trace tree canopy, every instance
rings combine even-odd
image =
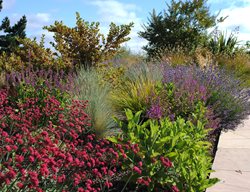
[[[4,34],[0,35],[0,53],[6,52],[8,54],[14,51],[19,45],[19,43],[17,39],[18,38],[24,39],[26,36],[25,30],[26,28],[27,20],[25,16],[22,16],[22,17],[17,23],[12,26],[10,25],[10,21],[8,17],[5,17],[3,20],[1,25],[0,26],[0,31],[3,31]],[[0,10],[1,12],[3,2],[4,1],[0,0]]]
[[[76,13],[76,26],[72,28],[68,27],[61,22],[55,21],[54,25],[43,27],[50,32],[54,32],[54,41],[56,42],[51,42],[52,46],[54,47],[57,52],[56,54],[64,60],[70,60],[74,66],[82,66],[87,67],[96,65],[96,64],[105,60],[114,55],[118,52],[120,47],[122,43],[127,41],[131,38],[127,37],[132,29],[133,23],[126,25],[122,25],[118,26],[112,22],[109,27],[109,31],[106,38],[100,31],[98,22],[92,22],[90,23],[85,21],[81,18],[79,13]]]
[[[143,25],[144,31],[139,32],[140,36],[148,41],[147,45],[142,48],[147,52],[148,56],[153,57],[159,55],[163,50],[167,49],[171,49],[179,47],[184,47],[190,49],[197,47],[200,42],[206,37],[207,29],[216,26],[217,21],[221,21],[224,19],[217,20],[218,15],[214,15],[210,14],[209,8],[207,5],[207,0],[188,0],[184,1],[178,0],[171,0],[170,4],[167,4],[167,9],[157,14],[154,9],[150,14],[150,18],[148,19],[148,23]]]

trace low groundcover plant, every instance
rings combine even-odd
[[[117,120],[123,132],[119,136],[109,138],[112,142],[117,143],[117,147],[122,161],[122,168],[127,171],[125,179],[130,185],[127,187],[134,191],[158,191],[181,192],[187,191],[192,192],[202,191],[217,182],[217,179],[212,179],[208,178],[209,174],[211,171],[212,159],[209,153],[210,143],[205,141],[208,134],[208,129],[205,130],[204,123],[198,120],[195,126],[191,121],[186,121],[182,118],[177,118],[177,120],[173,122],[166,118],[159,121],[150,119],[145,122],[140,121],[142,111],[135,113],[134,115],[130,109],[126,110],[127,123]],[[122,191],[125,191],[126,185]]]
[[[44,101],[43,109],[36,105],[36,98],[28,98],[25,102],[14,105],[8,99],[7,91],[3,88],[0,92],[0,175],[0,185],[1,191],[77,191],[81,192],[92,191],[105,191],[112,186],[111,180],[117,170],[116,166],[118,162],[118,154],[112,147],[109,141],[102,139],[97,139],[94,134],[89,128],[89,117],[84,111],[86,105],[86,101],[72,101],[71,104],[64,108],[60,106],[60,102],[53,97],[48,96]]]

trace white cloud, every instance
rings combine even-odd
[[[135,14],[136,9],[136,5],[132,4],[127,4],[119,2],[115,0],[95,0],[90,3],[91,4],[97,6],[98,10],[97,13],[102,16],[101,19],[106,22],[108,22],[112,21],[116,23],[124,23],[129,22],[136,18],[136,12]]]
[[[27,28],[26,26],[27,31],[31,30],[29,31],[39,30],[43,28],[43,26],[48,25],[52,23],[52,21],[51,17],[49,13],[37,13],[35,14],[27,14],[25,15],[27,19]],[[17,13],[13,13],[10,17],[11,25],[12,25],[19,21],[20,19],[23,15]]]
[[[46,47],[50,47],[49,41],[53,41],[53,33],[46,31],[48,30],[43,30],[43,28],[44,26],[52,24],[54,21],[54,20],[49,13],[37,13],[35,14],[26,14],[27,22],[26,31],[27,37],[32,38],[32,40],[35,36],[39,42],[42,35],[43,34],[45,34],[45,45]],[[22,16],[22,15],[15,13],[13,13],[10,17],[11,25],[15,24],[18,20],[19,21]]]
[[[54,33],[46,31],[48,30],[43,30],[43,27],[52,24],[54,21],[49,13],[35,13],[37,14],[33,14],[27,15],[27,27],[26,29],[28,37],[32,38],[36,37],[39,42],[43,34],[45,34],[45,47],[50,47],[51,49],[51,46],[49,42],[53,41],[53,35]]]
[[[27,28],[33,29],[37,28],[41,28],[46,25],[48,25],[51,21],[50,14],[48,13],[36,13],[38,14],[28,15],[27,16]]]
[[[219,24],[219,29],[223,31],[227,31],[228,34],[233,31],[235,30],[235,28],[239,27],[238,40],[242,41],[243,44],[246,40],[250,40],[250,27],[249,23],[250,9],[250,0],[242,0],[240,1],[228,0],[227,3],[230,3],[228,7],[220,10],[220,15],[218,16],[224,16],[222,17],[228,16],[225,21]],[[215,0],[209,0],[211,1],[209,2],[213,1]]]
[[[249,18],[250,8],[250,4],[249,6],[243,7],[232,7],[225,9],[222,10],[221,13],[222,16],[228,16],[228,17],[224,22],[220,23],[220,27],[225,28],[232,29],[239,26],[241,30],[248,31],[250,32]]]
[[[142,19],[137,16],[136,12],[141,10],[141,9],[134,4],[123,3],[116,0],[93,0],[90,4],[97,7],[97,14],[99,14],[101,20],[101,24],[102,22],[106,26],[101,28],[101,31],[107,34],[108,30],[108,29],[107,25],[112,22],[116,24],[127,24],[133,21],[134,25],[134,26],[129,36],[131,39],[130,41],[126,42],[126,44],[131,50],[136,52],[141,51],[141,47],[147,43],[146,40],[139,38],[137,33],[141,30],[142,30],[141,23],[142,25]]]

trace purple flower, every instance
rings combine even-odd
[[[160,119],[163,115],[161,108],[159,105],[152,105],[151,107],[147,112],[147,116],[152,119]]]

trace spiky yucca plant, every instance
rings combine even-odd
[[[219,33],[214,33],[216,34],[212,37],[210,39],[207,46],[212,53],[216,55],[219,54],[224,54],[232,56],[238,48],[239,42],[237,37],[234,32],[229,34],[231,35],[227,36],[227,33],[223,32],[217,32]]]

